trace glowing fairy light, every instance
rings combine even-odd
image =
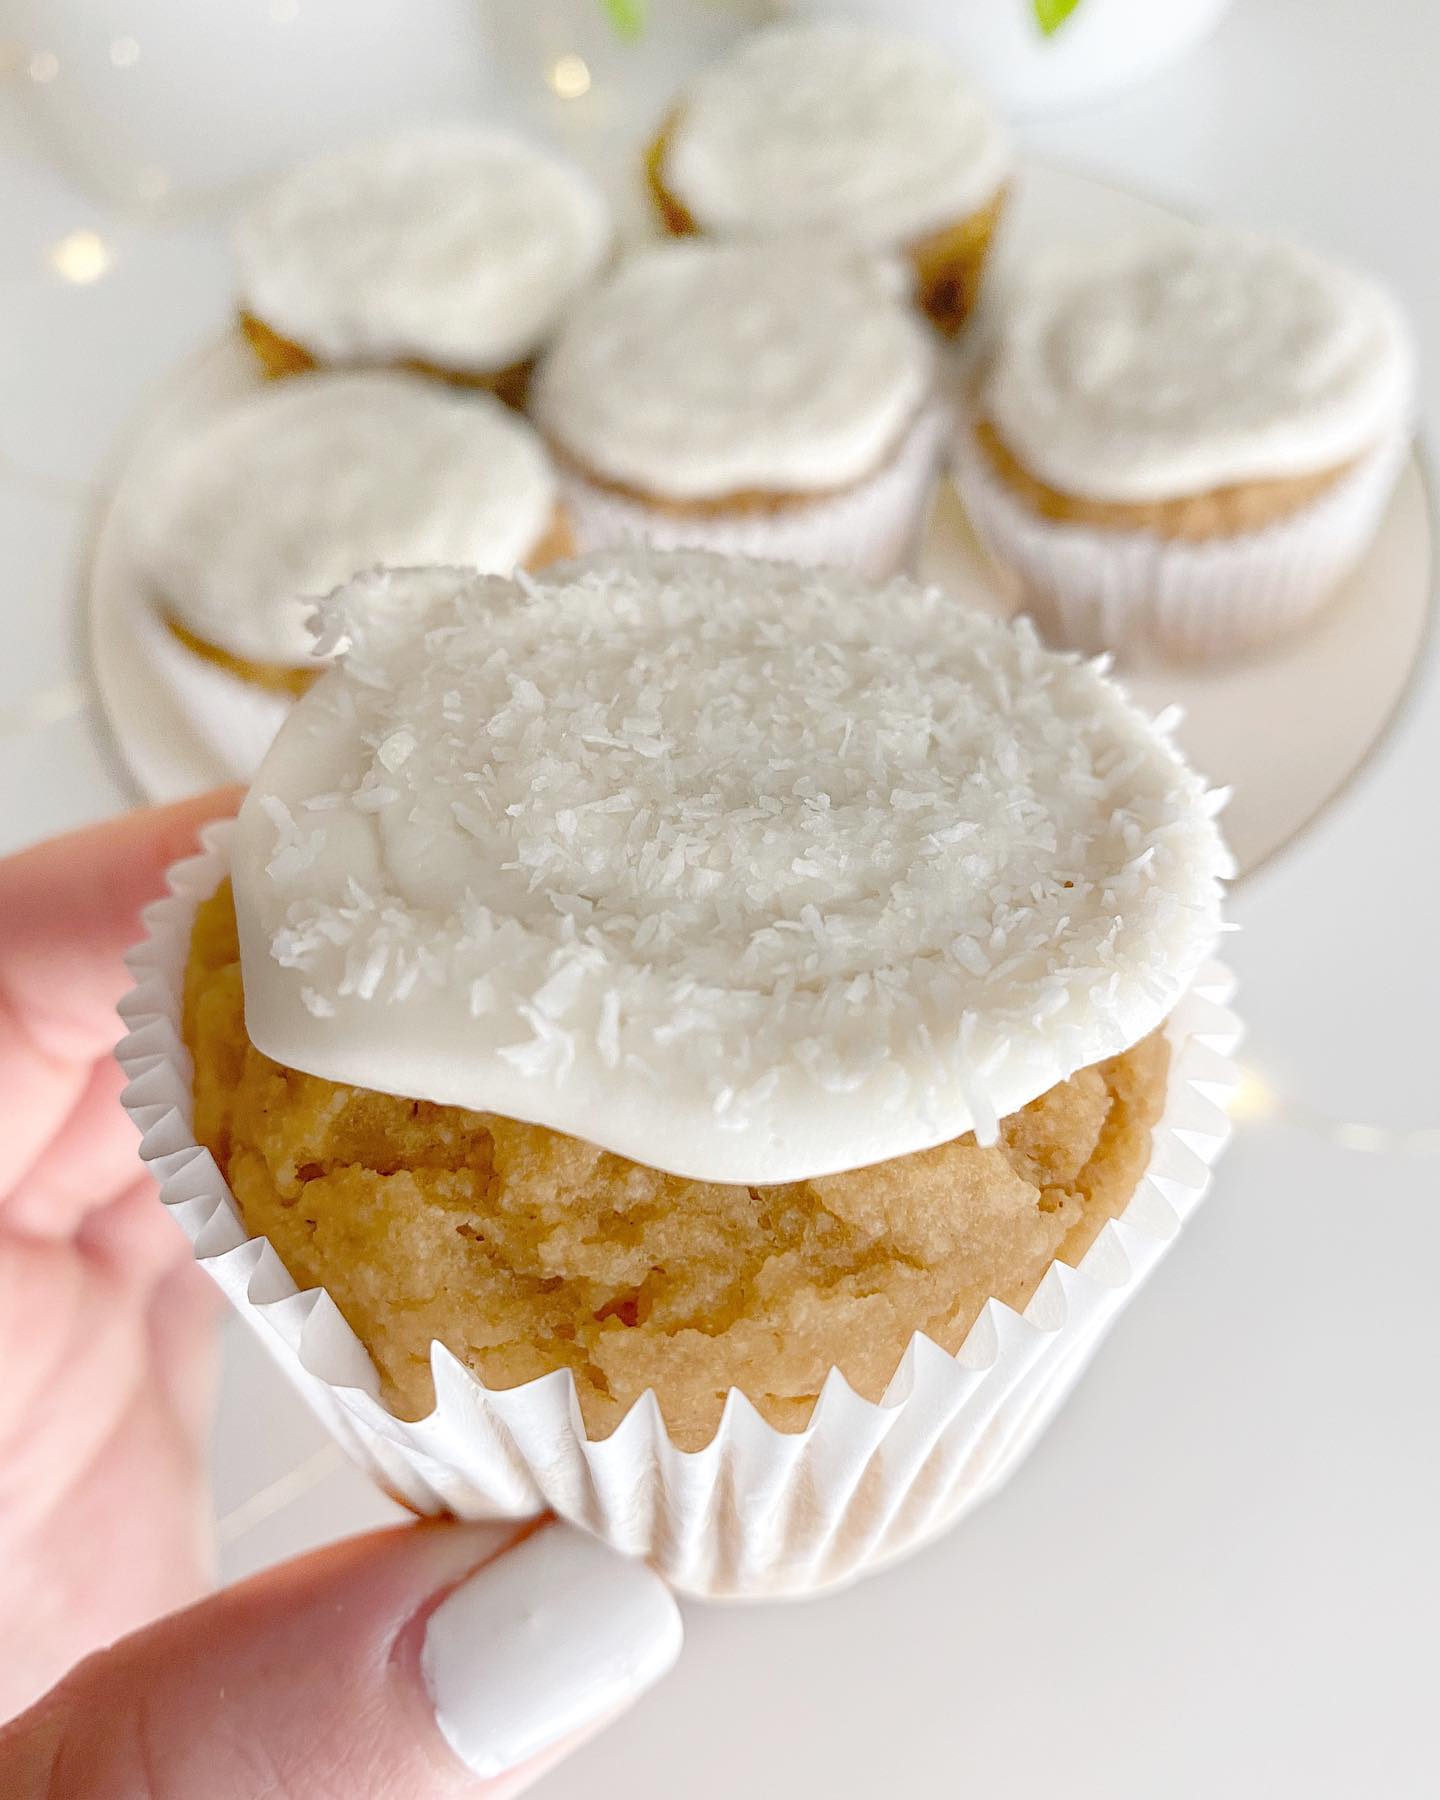
[[[581,97],[591,89],[592,79],[589,67],[583,58],[575,54],[566,54],[556,59],[549,69],[548,80],[553,92],[562,99],[572,99]]]
[[[48,256],[49,265],[62,280],[77,285],[88,285],[100,279],[108,270],[112,261],[111,252],[103,239],[95,231],[77,230],[66,235],[51,246]]]

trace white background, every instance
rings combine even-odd
[[[1435,1618],[1440,1606],[1440,1441],[1435,1271],[1440,1244],[1439,674],[1433,664],[1381,758],[1316,830],[1236,897],[1243,934],[1232,940],[1261,1116],[1246,1121],[1189,1236],[1121,1324],[1049,1437],[1004,1495],[948,1541],[849,1595],[793,1609],[690,1609],[687,1657],[665,1687],[545,1787],[552,1796],[941,1793],[1118,1800],[1211,1796],[1402,1797],[1434,1794]],[[118,222],[59,177],[29,140],[11,93],[0,107],[0,737],[0,848],[115,810],[127,799],[83,709],[34,730],[35,717],[78,701],[75,602],[91,497],[147,389],[223,325],[231,306],[223,232],[208,220],[156,229]],[[1241,0],[1229,22],[1181,66],[1101,109],[1027,128],[1030,148],[1195,209],[1296,231],[1383,273],[1409,303],[1427,359],[1426,422],[1440,418],[1440,9],[1424,0]],[[252,1358],[232,1359],[217,1476],[233,1574],[389,1510],[325,1458],[296,1405]],[[46,267],[48,246],[84,226],[102,230],[117,259],[93,286],[64,286]],[[282,1488],[234,1509],[300,1461],[290,1505]]]

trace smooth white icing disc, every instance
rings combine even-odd
[[[159,466],[133,527],[159,602],[204,641],[250,661],[303,667],[315,645],[308,625],[316,600],[363,569],[445,563],[507,573],[529,554],[554,520],[557,488],[548,456],[534,428],[488,394],[455,392],[419,377],[380,372],[310,374],[267,385],[188,436]]]
[[[877,589],[843,573],[690,554],[626,552],[564,564],[515,583],[440,570],[371,577],[338,594],[326,610],[352,648],[290,714],[241,809],[233,856],[249,1031],[259,1049],[283,1062],[339,1081],[533,1120],[691,1178],[768,1184],[867,1164],[994,1124],[1069,1073],[1129,1046],[1165,1018],[1213,943],[1227,858],[1206,792],[1166,739],[1094,666],[1043,648],[1034,636],[904,580]]]
[[[1097,260],[1046,258],[1008,296],[981,405],[1007,444],[1033,473],[1062,490],[1093,498],[1137,502],[1187,496],[1234,483],[1308,474],[1344,465],[1404,425],[1412,403],[1413,365],[1408,331],[1396,306],[1374,282],[1292,243],[1229,231],[1196,229]]]
[[[774,27],[754,35],[698,78],[681,102],[663,166],[664,183],[706,231],[764,234],[816,228],[837,228],[880,246],[896,246],[967,217],[990,201],[1009,175],[1012,156],[1009,136],[983,91],[936,45],[835,22]]]
[[[457,125],[423,130],[327,155],[294,169],[257,201],[241,219],[236,238],[242,303],[249,312],[326,363],[417,360],[460,371],[493,372],[524,361],[548,338],[576,294],[595,274],[610,251],[611,225],[601,194],[578,168],[517,137],[492,129]]]
[[[926,330],[899,298],[893,268],[830,241],[773,245],[686,240],[662,245],[631,258],[578,306],[538,371],[530,404],[546,435],[593,473],[658,497],[705,500],[753,490],[782,494],[833,491],[874,473],[898,444],[933,388],[936,359]]]

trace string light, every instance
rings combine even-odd
[[[1366,1122],[1338,1119],[1278,1091],[1263,1074],[1248,1065],[1240,1067],[1239,1084],[1227,1107],[1233,1121],[1242,1126],[1273,1118],[1353,1153],[1382,1155],[1394,1153],[1427,1155],[1440,1154],[1440,1127],[1397,1129]]]
[[[31,55],[27,67],[28,76],[33,82],[43,85],[54,81],[59,73],[59,59],[52,51],[37,51]]]
[[[50,266],[60,278],[75,285],[88,285],[100,279],[109,269],[112,259],[110,251],[104,240],[92,230],[77,230],[66,235],[51,246],[48,255]]]
[[[135,38],[124,35],[113,40],[110,46],[110,61],[118,69],[133,67],[140,60],[140,46]]]
[[[563,99],[572,99],[581,97],[591,89],[592,80],[590,69],[583,58],[575,54],[567,54],[556,59],[548,71],[548,82],[555,94]]]

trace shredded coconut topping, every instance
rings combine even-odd
[[[696,1179],[777,1181],[867,1164],[995,1122],[1076,1068],[1127,1047],[1162,1019],[1215,939],[1226,857],[1200,780],[1093,665],[1043,649],[1028,626],[1010,627],[904,580],[876,589],[835,571],[636,552],[591,558],[518,583],[444,570],[381,573],[350,584],[326,605],[344,664],[294,709],[242,810],[234,867],[251,1035],[266,1053],[338,1080],[530,1118]]]

